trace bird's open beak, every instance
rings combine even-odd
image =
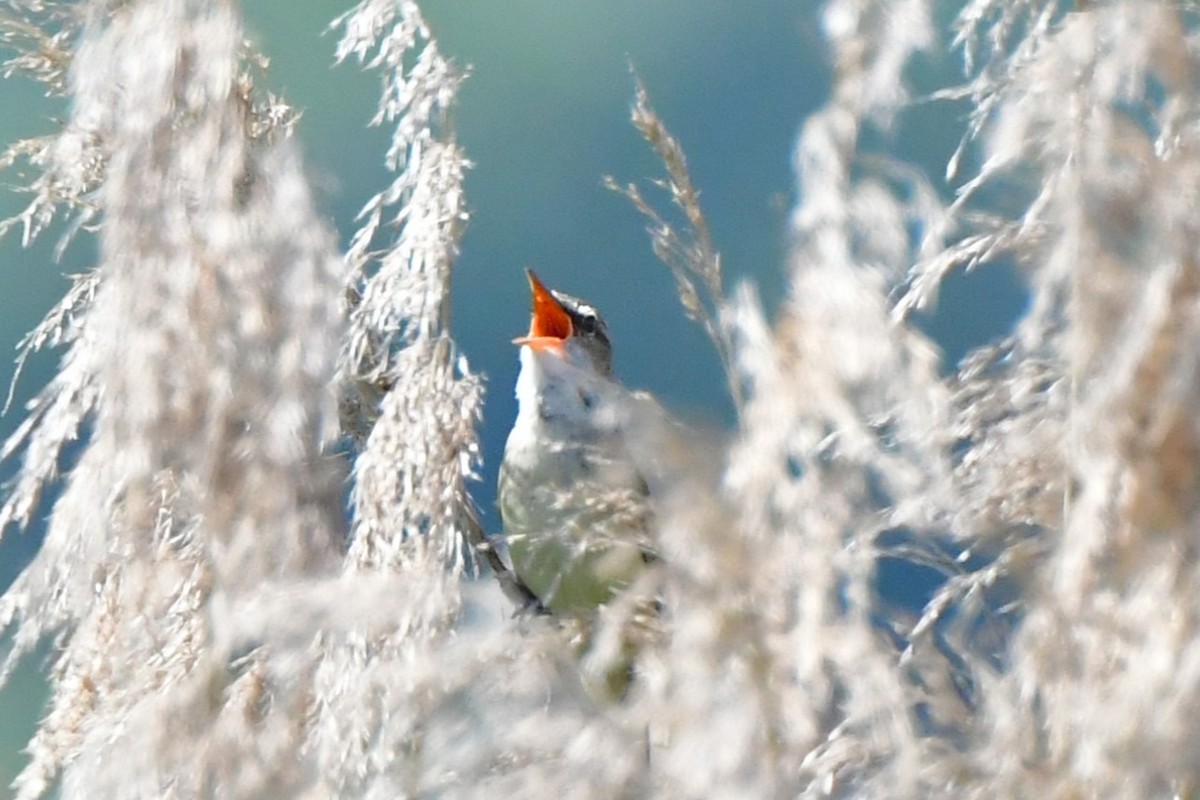
[[[514,344],[528,346],[536,350],[545,349],[561,351],[564,341],[572,335],[573,327],[570,317],[562,306],[541,282],[532,270],[526,269],[532,296],[532,317],[529,333],[525,336],[514,339]]]

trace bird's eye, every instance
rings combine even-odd
[[[595,333],[597,328],[597,320],[595,316],[588,314],[580,316],[579,323],[580,330],[585,334],[591,335]]]

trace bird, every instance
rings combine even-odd
[[[648,484],[629,447],[634,415],[643,402],[614,378],[612,345],[606,323],[597,309],[586,301],[546,287],[532,270],[526,271],[533,302],[529,333],[513,340],[519,347],[520,372],[515,386],[519,411],[506,443],[499,474],[498,497],[504,533],[515,573],[551,613],[579,618],[594,613],[637,579],[654,556],[648,540],[651,512]]]

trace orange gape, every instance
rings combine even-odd
[[[571,318],[562,306],[541,282],[532,270],[526,270],[532,293],[532,315],[529,333],[525,336],[514,339],[514,344],[527,345],[536,349],[545,348],[560,348],[565,340],[571,336],[573,329]]]

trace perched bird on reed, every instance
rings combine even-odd
[[[593,306],[577,298],[546,288],[532,271],[527,271],[532,297],[532,317],[528,334],[513,341],[520,346],[520,372],[515,389],[520,410],[506,444],[499,480],[499,502],[506,537],[516,574],[554,614],[581,616],[590,613],[636,579],[647,563],[649,509],[647,484],[632,457],[628,440],[633,410],[642,402],[612,378],[612,347],[604,320]]]

